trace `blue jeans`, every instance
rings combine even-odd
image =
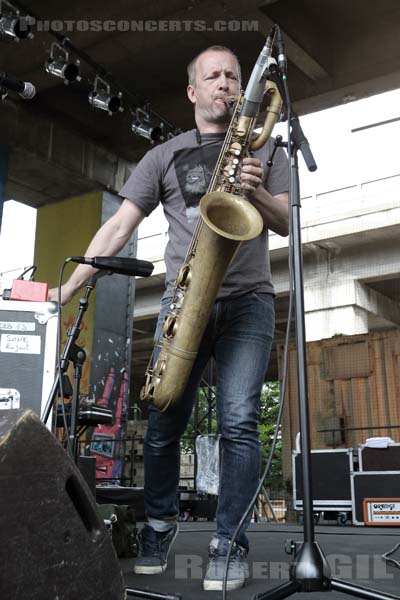
[[[184,396],[179,403],[164,413],[151,405],[147,432],[144,443],[145,489],[146,516],[162,520],[175,519],[179,512],[177,497],[180,467],[180,438],[186,428],[196,396],[202,373],[211,355],[215,356],[217,379],[216,406],[217,422],[221,448],[220,487],[216,517],[217,535],[231,539],[245,509],[254,493],[259,480],[261,460],[258,430],[260,395],[269,358],[274,330],[274,300],[272,295],[251,292],[239,297],[218,301],[214,305]],[[250,520],[249,516],[237,539],[238,543],[248,549],[248,542],[244,532]],[[160,326],[168,304],[168,299],[162,305],[158,326]]]

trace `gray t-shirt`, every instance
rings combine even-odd
[[[218,157],[225,134],[202,134],[201,145],[197,141],[196,130],[191,130],[177,136],[147,152],[132,173],[120,192],[120,196],[134,202],[148,216],[161,201],[169,227],[168,231],[169,239],[165,252],[166,272],[166,290],[163,297],[170,295],[179,269],[185,258],[199,214],[199,201],[206,191]],[[273,293],[268,250],[268,231],[266,227],[256,239],[242,243],[227,271],[218,295],[218,300],[230,296],[237,296],[250,291]],[[252,154],[263,162],[265,175],[264,186],[273,195],[286,192],[288,188],[287,157],[283,149],[278,148],[274,158],[274,165],[270,168],[265,164],[272,153],[274,139],[270,138],[265,146]]]

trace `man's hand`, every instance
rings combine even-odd
[[[68,303],[71,300],[75,293],[75,290],[73,290],[68,286],[68,282],[61,287],[61,304],[64,305]],[[58,302],[58,288],[51,288],[48,293],[48,301],[53,301]]]
[[[243,195],[250,199],[258,188],[262,186],[264,173],[261,161],[256,158],[248,157],[243,159],[242,163],[240,176],[241,188]]]

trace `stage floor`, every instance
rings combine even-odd
[[[400,542],[400,528],[380,527],[368,527],[316,525],[316,538],[329,562],[334,577],[349,581],[353,584],[373,588],[386,593],[400,596],[400,569],[386,564],[380,556]],[[207,547],[216,525],[210,522],[182,522],[180,526],[180,532],[171,551],[167,571],[161,575],[151,576],[133,575],[133,559],[121,559],[120,563],[124,574],[125,582],[128,587],[166,593],[180,593],[184,599],[197,600],[222,598],[221,592],[205,592],[202,588],[202,579],[207,563]],[[293,557],[285,553],[285,540],[302,541],[302,529],[300,525],[261,523],[251,524],[248,532],[250,551],[248,557],[250,576],[245,587],[240,590],[229,592],[229,597],[250,600],[254,594],[269,590],[287,581],[289,567]],[[326,594],[317,592],[312,594],[294,594],[293,598],[322,598]],[[333,590],[327,597],[328,600],[337,600],[348,596]],[[396,560],[400,561],[400,548],[393,556]]]

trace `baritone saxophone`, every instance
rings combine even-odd
[[[242,242],[256,238],[263,231],[263,220],[257,209],[246,199],[240,196],[236,174],[242,159],[252,151],[261,148],[267,141],[280,114],[282,102],[276,84],[260,76],[263,66],[260,62],[260,57],[267,61],[271,54],[272,43],[270,35],[260,55],[245,92],[239,96],[224,142],[207,191],[200,201],[200,216],[184,262],[175,281],[171,302],[146,371],[146,381],[141,391],[141,399],[151,401],[162,411],[176,404],[184,393],[213,305],[227,269],[235,253]],[[254,138],[253,132],[264,93],[271,97],[261,134]],[[247,93],[251,83],[253,88]]]

